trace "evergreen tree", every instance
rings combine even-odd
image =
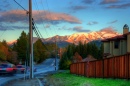
[[[66,53],[68,58],[71,59],[72,59],[73,53],[74,55],[74,51],[75,45],[73,43],[71,46],[70,44],[67,48],[67,53]]]
[[[14,50],[16,50],[18,54],[18,60],[22,61],[26,61],[27,59],[27,55],[28,45],[27,47],[28,43],[28,38],[27,34],[23,31],[22,31],[21,35],[17,40],[17,42],[15,46],[14,45]],[[28,58],[29,58],[29,57],[28,56]]]
[[[97,59],[99,57],[98,54],[99,51],[98,48],[95,43],[92,43],[92,48],[91,46],[92,50],[91,48],[92,52],[91,55],[95,58]]]
[[[39,38],[34,44],[34,59],[36,63],[40,63],[44,61],[47,57],[46,53],[46,49],[45,49],[41,40]]]
[[[83,52],[82,58],[86,58],[88,54],[87,53],[87,44],[84,44],[83,47],[82,54]]]
[[[98,59],[102,59],[103,57],[103,50],[104,52],[103,47],[103,42],[100,47],[98,57],[99,55]]]
[[[61,59],[59,63],[59,69],[69,69],[70,65],[72,62],[69,58],[68,60],[67,53],[68,52],[64,52]]]

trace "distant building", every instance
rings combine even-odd
[[[87,57],[82,60],[82,62],[86,62],[98,60],[93,57],[94,56],[88,55]]]
[[[104,57],[109,57],[123,55],[129,53],[130,53],[130,35],[129,28],[127,24],[125,24],[123,28],[123,33],[124,34],[120,35],[110,38],[103,40],[102,40],[104,47]]]

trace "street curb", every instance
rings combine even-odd
[[[19,79],[23,79],[21,78],[16,78],[14,79],[10,79],[7,81],[6,81],[0,85],[0,86],[4,86],[8,83]]]
[[[35,78],[38,80],[39,86],[44,86],[38,78]]]

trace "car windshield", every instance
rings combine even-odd
[[[9,65],[5,64],[0,64],[1,69],[2,68],[6,68],[10,66]]]
[[[18,68],[22,68],[24,67],[20,65],[18,66],[16,67]]]

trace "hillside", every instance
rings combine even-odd
[[[63,47],[69,44],[70,43],[78,44],[80,40],[83,44],[84,43],[86,42],[87,43],[95,40],[99,40],[100,42],[100,40],[112,37],[119,35],[120,35],[120,34],[114,31],[97,31],[97,32],[83,33],[75,33],[69,36],[59,36],[57,35],[49,38],[43,39],[41,40],[45,43],[52,43],[50,42],[54,43],[56,39],[58,45],[61,47]],[[12,44],[17,41],[15,40],[7,43],[10,45]],[[35,37],[33,38],[33,42],[37,42],[35,41],[39,38]]]

